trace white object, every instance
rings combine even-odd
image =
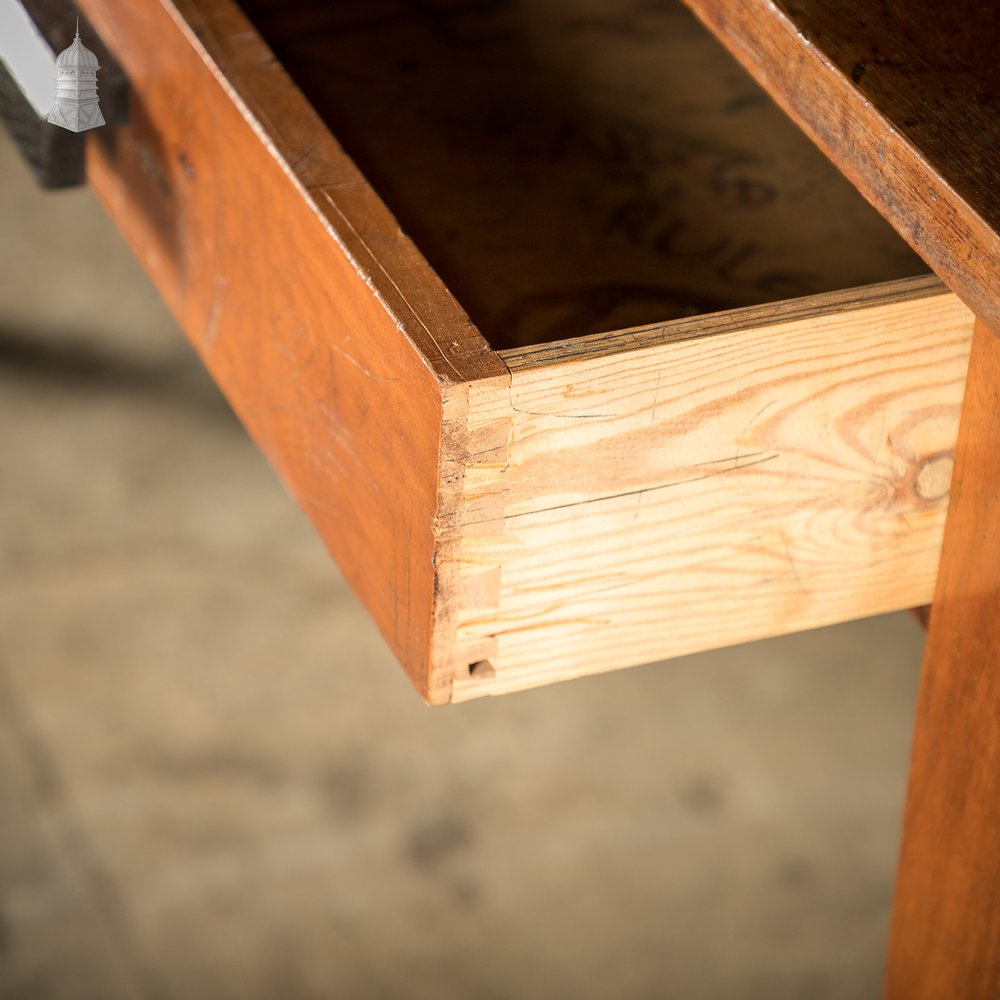
[[[55,101],[47,121],[75,132],[80,132],[106,124],[99,105],[96,77],[99,65],[96,55],[81,43],[78,22],[74,42],[57,56],[55,64],[57,81]]]

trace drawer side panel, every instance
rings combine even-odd
[[[604,353],[596,337],[564,348],[561,358],[539,347],[540,364],[510,351],[511,384],[473,393],[469,427],[498,439],[505,424],[507,446],[469,456],[465,476],[459,564],[469,582],[467,604],[456,618],[459,643],[488,650],[493,674],[457,678],[455,700],[512,690],[924,604],[933,594],[973,321],[970,311],[934,279],[917,279],[790,303],[782,320],[766,322],[753,310],[686,322],[681,340],[667,328],[612,335],[620,350]]]

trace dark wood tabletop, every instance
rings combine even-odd
[[[723,0],[684,0],[758,80],[964,301],[995,330],[1000,328],[1000,110],[1000,5],[970,0],[942,4],[931,0],[745,0],[737,5]]]

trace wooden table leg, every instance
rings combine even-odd
[[[1000,996],[1000,340],[981,322],[976,326],[957,448],[951,499],[922,675],[886,978],[886,996],[894,1000],[998,1000]]]

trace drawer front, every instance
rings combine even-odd
[[[131,120],[122,128],[96,130],[87,137],[87,177],[251,434],[306,512],[416,685],[428,697],[434,589],[434,527],[437,508],[442,383],[467,377],[492,360],[471,326],[234,5],[224,2],[182,4],[85,0],[81,7],[128,74],[132,92]]]

